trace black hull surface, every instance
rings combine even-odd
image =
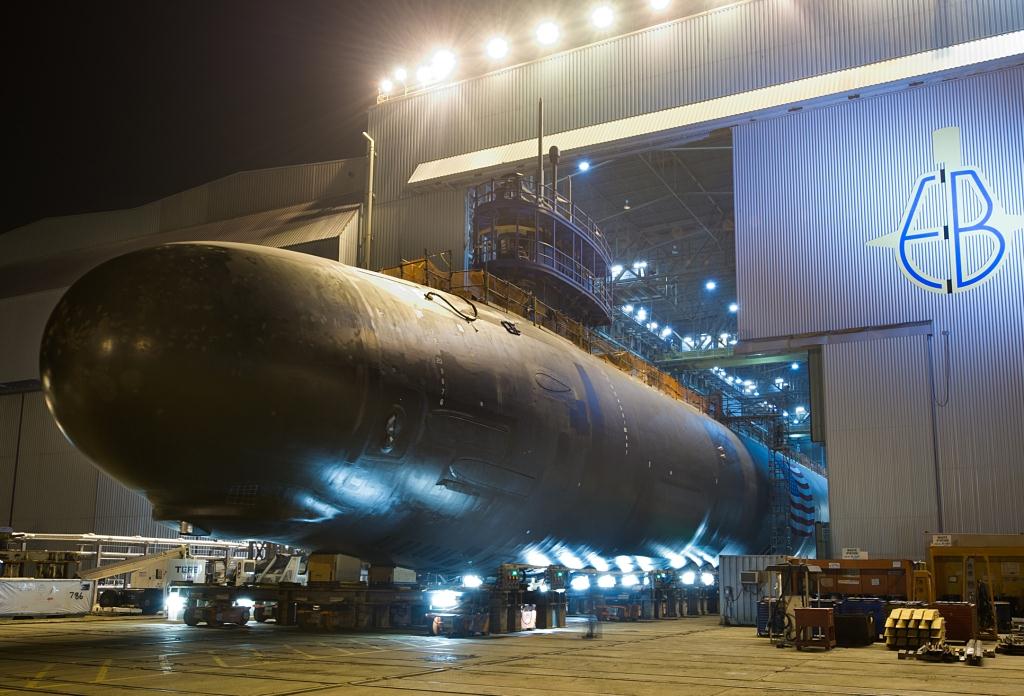
[[[545,556],[553,562],[632,555],[651,556],[655,564],[766,550],[769,539],[767,453],[688,405],[666,396],[542,328],[484,305],[473,308],[466,300],[391,277],[292,252],[237,244],[191,243],[154,247],[107,261],[74,284],[58,304],[45,328],[40,371],[47,403],[66,436],[101,469],[149,498],[159,519],[184,520],[221,537],[260,538],[424,569],[460,570]],[[828,517],[825,480],[791,463],[800,533]],[[501,323],[516,322],[518,334]]]

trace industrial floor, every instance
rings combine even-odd
[[[356,634],[303,633],[295,629],[253,624],[247,627],[195,628],[148,619],[101,619],[0,622],[0,693],[107,694],[191,694],[265,696],[282,694],[408,696],[419,694],[473,694],[538,696],[542,694],[669,694],[739,696],[822,693],[936,696],[942,694],[1024,695],[1024,657],[1003,656],[985,660],[982,667],[902,661],[882,646],[811,653],[777,649],[753,635],[753,628],[719,628],[716,617],[605,625],[600,640],[581,640],[583,624],[571,624],[567,629],[474,639],[448,639],[396,633]]]

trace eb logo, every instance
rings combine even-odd
[[[901,272],[912,282],[927,291],[939,293],[956,293],[976,287],[991,277],[1005,261],[1008,243],[1014,232],[1024,228],[1024,216],[1007,214],[981,171],[974,167],[961,165],[960,128],[950,127],[933,132],[933,148],[937,169],[918,178],[898,231],[869,241],[868,246],[894,248]]]

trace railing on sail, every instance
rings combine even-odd
[[[384,274],[455,294],[475,302],[479,302],[520,317],[545,328],[570,341],[582,350],[596,356],[637,379],[671,397],[689,404],[706,413],[712,410],[712,401],[695,392],[682,386],[679,382],[639,356],[606,339],[559,311],[542,302],[525,290],[484,270],[451,271],[451,253],[447,252],[409,261],[381,270]]]

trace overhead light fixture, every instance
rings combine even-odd
[[[578,170],[581,172],[587,172],[591,166],[589,161],[585,160],[581,160],[578,165]]]
[[[617,264],[610,267],[610,271],[612,276],[616,277],[624,271],[623,266]]]
[[[393,76],[396,81],[403,83],[407,80],[408,75],[407,71],[404,67],[400,66],[394,69]]]
[[[496,60],[506,57],[508,53],[508,43],[506,39],[497,36],[490,39],[486,45],[486,52],[489,58]]]
[[[636,321],[643,322],[647,317],[647,311],[642,307],[640,307],[636,314]]]
[[[713,574],[709,572],[702,572],[700,577],[702,583],[706,586],[710,586],[714,584],[715,578]]]
[[[482,577],[475,575],[464,575],[463,578],[463,586],[467,588],[479,588],[483,583]]]
[[[696,574],[693,570],[688,570],[681,574],[681,580],[684,585],[693,585],[696,580]]]
[[[443,49],[436,52],[432,58],[431,67],[434,79],[438,80],[442,80],[449,76],[454,69],[456,61],[455,55],[449,50]]]
[[[708,280],[705,284],[705,289],[711,291],[716,289],[717,285],[716,281],[712,280]]]
[[[627,314],[631,314],[633,312],[634,308],[632,304],[627,304],[622,307],[623,312]]]
[[[623,575],[621,579],[621,583],[623,587],[631,587],[635,586],[640,583],[639,579],[634,573],[628,573]]]
[[[386,79],[382,79],[379,85],[379,91],[385,95],[389,94],[392,90],[394,85],[390,79],[384,78]]]
[[[591,20],[594,26],[601,29],[605,29],[611,26],[614,20],[614,13],[611,7],[607,5],[600,5],[593,10],[591,14]]]
[[[738,304],[734,302],[734,303],[729,304],[728,309],[730,313],[736,313],[738,310]]]
[[[659,326],[657,322],[651,322],[648,326],[651,331],[655,331],[657,330]]]
[[[538,42],[543,45],[550,45],[555,43],[559,37],[559,28],[553,21],[543,21],[537,26],[536,33],[536,37]]]
[[[795,370],[793,371],[799,370],[799,363],[795,362],[792,362],[790,368],[791,366],[791,370]]]
[[[631,206],[629,202],[629,199],[625,199],[623,207],[623,210],[627,210],[627,211],[631,209]]]
[[[603,575],[599,577],[597,583],[599,587],[607,589],[615,586],[615,578],[610,575]]]
[[[670,336],[672,332],[672,331],[671,327],[667,326],[662,329],[661,334],[661,338],[666,338]]]
[[[651,8],[657,11],[664,10],[670,4],[670,0],[650,0],[650,4]]]

